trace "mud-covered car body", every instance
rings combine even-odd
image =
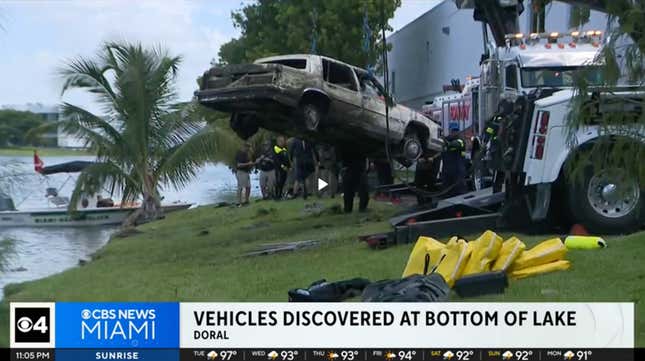
[[[212,68],[203,74],[200,89],[195,95],[201,104],[217,110],[232,113],[231,126],[243,138],[250,136],[260,127],[288,135],[303,137],[371,155],[383,153],[386,136],[386,102],[389,102],[389,137],[391,149],[397,157],[415,158],[415,147],[426,153],[440,152],[442,143],[439,137],[439,126],[421,113],[396,103],[392,99],[386,100],[383,89],[379,82],[367,71],[330,58],[314,55],[287,55],[260,59],[251,64],[232,65]]]

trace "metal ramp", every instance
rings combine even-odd
[[[398,244],[415,242],[421,236],[431,236],[437,238],[475,233],[479,232],[483,229],[500,229],[499,221],[501,217],[500,209],[505,198],[505,192],[493,193],[491,187],[440,200],[427,205],[419,205],[390,218],[390,223],[393,227],[393,231],[389,232],[360,236],[360,240],[366,242],[370,247],[379,249]],[[396,190],[399,187],[391,187]]]
[[[468,217],[496,213],[499,209],[505,197],[505,192],[493,193],[491,187],[475,191],[452,197],[439,200],[434,207],[409,211],[402,213],[390,218],[390,224],[395,227],[410,224],[429,221],[444,220],[455,218]]]

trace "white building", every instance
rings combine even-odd
[[[26,111],[34,113],[41,116],[44,121],[51,122],[58,122],[61,118],[59,105],[50,105],[39,103],[27,103],[22,105],[5,105],[1,107],[4,109],[10,109],[18,111]],[[48,142],[59,147],[68,148],[80,148],[84,147],[84,142],[75,137],[65,133],[60,128],[56,131],[48,132],[41,137],[52,141]]]
[[[463,85],[466,76],[478,76],[480,58],[483,52],[482,23],[473,20],[473,9],[458,9],[453,0],[445,0],[390,36],[387,41],[393,46],[388,55],[388,62],[390,74],[390,90],[399,102],[417,109],[437,96],[443,95],[443,85],[450,84],[451,79],[459,79]],[[569,26],[573,6],[553,0],[542,12],[535,12],[530,0],[524,0],[525,9],[520,18],[520,29],[526,33],[533,32],[536,27],[549,31],[564,31],[571,30]],[[599,29],[604,31],[607,26],[607,15],[601,12],[591,11],[589,19],[579,30]]]

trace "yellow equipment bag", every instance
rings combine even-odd
[[[460,278],[467,263],[471,250],[466,241],[457,237],[452,237],[441,251],[441,256],[438,267],[436,268],[436,272],[442,275],[449,286],[452,287],[455,281]]]
[[[562,241],[558,238],[554,238],[542,242],[530,249],[523,252],[515,261],[512,265],[510,271],[521,270],[530,267],[547,264],[556,261],[563,260],[566,255],[567,249]]]
[[[516,279],[520,279],[535,275],[543,274],[556,271],[565,270],[569,269],[571,265],[569,261],[565,260],[558,260],[550,263],[529,267],[522,269],[513,271],[509,274],[511,278]]]
[[[445,246],[445,244],[429,237],[420,236],[418,239],[410,255],[402,276],[404,278],[416,274],[425,274],[431,272],[433,268],[437,265],[442,256],[441,252]]]
[[[492,271],[506,271],[513,263],[524,251],[526,247],[524,243],[519,239],[515,237],[511,237],[502,244],[499,254],[492,267]]]
[[[487,272],[491,270],[491,265],[498,256],[504,240],[494,232],[489,230],[487,230],[477,239],[468,243],[470,250],[470,257],[463,272],[463,276],[473,274]]]

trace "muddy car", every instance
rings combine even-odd
[[[442,143],[439,137],[439,126],[421,113],[399,104],[392,98],[386,99],[383,86],[367,71],[327,57],[312,55],[287,55],[260,59],[251,64],[232,65],[223,67],[214,67],[204,73],[196,97],[201,104],[217,110],[231,113],[231,126],[240,137],[245,139],[253,135],[260,127],[288,135],[302,137],[334,145],[346,150],[359,151],[372,156],[381,156],[385,153],[384,143],[388,136],[392,154],[402,161],[412,161],[424,153],[435,153],[441,150]],[[389,135],[386,129],[386,104],[389,105]]]

